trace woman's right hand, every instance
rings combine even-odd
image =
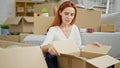
[[[48,52],[51,54],[56,56],[60,56],[60,54],[55,48],[52,44],[48,44],[49,48],[48,46]]]

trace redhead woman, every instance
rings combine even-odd
[[[56,56],[60,56],[60,53],[56,50],[52,44],[49,44],[53,41],[61,40],[70,39],[74,40],[81,50],[84,46],[81,46],[82,42],[81,44],[81,38],[80,33],[78,28],[75,24],[75,23],[77,12],[76,6],[73,2],[69,1],[66,1],[62,3],[58,9],[58,10],[55,17],[53,22],[49,28],[48,29],[47,35],[45,40],[41,46],[42,51],[45,53],[47,53],[46,55],[46,59],[48,66],[48,68],[57,68],[57,60]],[[100,45],[99,43],[93,43],[96,44],[97,46],[101,46]]]

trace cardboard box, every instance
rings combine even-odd
[[[33,31],[33,26],[34,22],[33,24],[34,20],[33,17],[10,17],[5,21],[11,25],[11,26],[9,30],[11,32],[19,32],[28,33],[32,33]]]
[[[5,41],[0,40],[0,48],[1,46],[0,53],[0,68],[47,68],[46,62],[45,62],[43,54],[39,46],[32,46],[29,44],[17,43],[13,42]],[[16,48],[6,48],[11,45],[17,45],[22,47]]]
[[[62,41],[55,41],[52,43],[55,47],[61,54],[62,55],[58,57],[59,68],[105,68],[120,62],[120,61],[106,54],[108,53],[108,52],[111,48],[111,46],[104,46],[98,47],[93,45],[89,45],[84,48],[84,49],[80,51],[78,47],[75,43],[76,42],[74,42],[70,40],[66,40]]]
[[[20,38],[19,40],[20,36],[18,35],[10,35],[4,36],[6,35],[0,35],[0,40],[11,41],[16,42],[20,42]]]
[[[47,28],[50,26],[53,21],[54,17],[52,16],[48,17],[42,16],[38,16],[40,17],[34,17],[34,33],[37,34],[45,34],[47,32]]]
[[[101,24],[101,32],[115,32],[116,30],[116,25],[114,24]]]
[[[95,30],[93,31],[98,31],[99,33],[100,29],[101,17],[101,11],[99,11],[87,9],[78,8],[77,10],[78,12],[77,16],[76,25],[80,28],[92,28]]]
[[[116,64],[115,63],[115,68],[120,68],[120,63]]]
[[[5,35],[0,35],[0,40],[10,41],[17,42],[22,42],[25,36],[30,35],[28,34],[22,34],[18,35],[11,35],[3,36]]]

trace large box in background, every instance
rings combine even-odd
[[[116,30],[116,25],[114,24],[101,24],[101,32],[115,32]]]
[[[34,17],[34,33],[37,34],[45,34],[47,31],[47,29],[51,24],[53,22],[54,16],[47,17],[43,16],[37,16],[39,17]]]
[[[58,57],[58,62],[59,68],[105,68],[120,62],[120,61],[108,55],[107,54],[111,48],[111,46],[104,46],[98,47],[94,45],[90,44],[92,45],[88,45],[86,46],[80,51],[77,45],[71,40],[65,40],[61,41],[55,41],[52,43],[55,47],[61,54],[62,55]]]
[[[101,11],[99,11],[87,9],[78,8],[77,10],[78,10],[77,18],[76,23],[76,25],[80,28],[93,28],[95,32],[96,31],[99,32],[100,30],[101,16]]]
[[[33,21],[34,23],[34,18],[32,17],[9,17],[6,21],[6,23],[10,24],[11,26],[9,30],[11,32],[16,32],[29,33],[33,33],[33,23],[34,25]]]
[[[39,46],[33,46],[29,44],[18,43],[14,42],[4,41],[0,40],[0,68],[47,68],[46,62],[45,62],[43,54]],[[19,46],[17,47],[15,47],[15,46]],[[12,46],[13,46],[14,46],[13,48]]]

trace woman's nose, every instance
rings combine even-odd
[[[72,18],[72,17],[69,13],[68,18]]]

